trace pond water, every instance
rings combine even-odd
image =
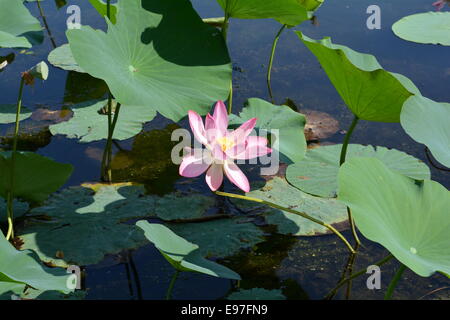
[[[295,29],[315,39],[330,35],[334,43],[344,44],[357,51],[374,54],[385,69],[406,75],[416,84],[425,96],[437,101],[450,101],[450,65],[445,57],[450,56],[450,47],[418,45],[401,40],[392,33],[391,25],[400,18],[413,13],[433,10],[430,0],[327,0],[317,13],[318,26],[307,22]],[[268,289],[280,289],[289,299],[321,299],[338,281],[348,258],[346,248],[332,236],[298,238],[276,234],[270,226],[263,226],[268,241],[258,244],[252,252],[246,251],[219,261],[240,274],[243,279],[238,285],[242,288],[262,287]],[[306,109],[326,112],[338,120],[340,129],[323,143],[341,143],[352,119],[352,114],[348,110],[316,60],[292,31],[288,30],[281,35],[272,74],[272,85],[275,102],[281,104],[287,101],[301,112]],[[211,196],[202,178],[189,181],[178,176],[177,167],[166,161],[171,148],[167,146],[174,126],[169,120],[159,116],[145,126],[143,133],[136,137],[116,144],[114,149],[113,176],[116,181],[132,180],[145,183],[148,192],[161,195],[188,186]],[[151,245],[133,251],[107,257],[101,264],[86,267],[85,285],[87,289],[86,299],[163,299],[173,273],[169,265]],[[229,32],[229,47],[234,65],[234,112],[240,110],[247,98],[254,97],[270,100],[265,80],[267,65],[273,38],[281,25],[271,20],[232,20]],[[45,129],[48,123],[42,120],[26,120],[21,124],[23,132],[31,132],[39,138],[23,141],[22,147],[74,166],[74,172],[64,187],[99,181],[101,156],[105,141],[81,144],[61,136],[51,136]],[[24,91],[24,104],[33,110],[41,109],[60,110],[62,106],[103,97],[106,89],[102,82],[88,76],[51,67],[49,80],[44,83],[37,82],[33,89]],[[400,125],[361,121],[352,137],[352,143],[378,145],[401,150],[422,160],[431,168],[432,178],[450,189],[450,173],[434,167],[426,155],[424,146],[415,142],[405,134]],[[44,43],[22,53],[0,48],[0,56],[15,52],[15,60],[6,70],[0,73],[0,90],[3,103],[15,103],[19,86],[19,73],[45,58],[54,46],[47,33]],[[173,299],[217,299],[225,297],[236,285],[229,281],[195,274],[185,273],[180,276],[173,293]],[[417,299],[437,289],[450,285],[443,277],[422,278],[408,271],[397,288],[394,298]],[[54,42],[58,46],[66,43],[66,6],[58,9],[56,3],[63,2],[46,0],[42,4]],[[376,244],[364,240],[364,246],[357,257],[354,270],[365,268],[388,253]],[[97,28],[105,29],[105,23],[87,1],[66,1],[81,6],[82,23]],[[355,299],[381,299],[385,290],[367,290],[364,276],[354,281],[351,297]],[[222,11],[214,0],[192,0],[201,17],[221,17]],[[382,11],[382,30],[370,30],[366,28],[367,6],[378,3]],[[397,265],[392,262],[382,267],[382,286],[387,286]],[[427,299],[450,298],[450,290],[441,290],[423,298]],[[12,132],[12,125],[1,125],[0,134],[5,135]],[[40,15],[35,3],[27,4],[34,16]],[[217,211],[229,210],[229,205],[218,202]],[[231,185],[225,184],[225,190],[235,190]],[[340,292],[336,298],[345,298],[345,292]],[[187,127],[186,120],[178,125]]]

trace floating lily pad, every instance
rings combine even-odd
[[[450,115],[450,103],[439,103],[424,97],[418,96],[413,96],[406,101],[403,107],[401,115],[401,124],[404,130],[415,140],[426,145],[437,160],[446,166],[450,168],[450,127],[449,123]]]
[[[281,290],[277,289],[269,290],[262,288],[254,288],[246,290],[242,289],[236,292],[231,293],[227,298],[227,300],[286,300],[286,297],[283,295]]]
[[[341,203],[335,199],[331,199],[316,197],[312,196],[289,185],[285,179],[279,177],[275,177],[267,182],[263,188],[247,193],[247,196],[272,202],[307,214],[328,224],[338,226],[346,222],[348,218],[346,207]],[[278,226],[278,232],[282,234],[289,234],[297,236],[315,236],[329,233],[329,230],[322,226],[298,215],[291,213],[269,208],[265,215],[267,223]]]
[[[33,252],[29,250],[21,251],[16,250],[5,238],[2,232],[0,232],[0,284],[4,282],[9,283],[26,284],[36,289],[45,290],[55,290],[67,293],[72,291],[68,289],[67,282],[69,278],[65,270],[59,269],[51,269],[43,266],[37,258],[37,255]]]
[[[73,117],[68,121],[49,126],[50,131],[53,135],[60,134],[65,135],[69,138],[78,139],[80,143],[85,143],[107,139],[108,129],[107,113],[100,111],[107,106],[108,102],[106,99],[101,101],[90,101],[72,106]],[[125,140],[134,136],[140,132],[144,123],[152,120],[156,116],[156,112],[146,106],[123,106],[122,111],[118,119],[114,133],[113,139],[120,140]]]
[[[56,67],[69,71],[74,71],[82,73],[86,72],[76,63],[71,51],[69,44],[65,44],[52,50],[48,56],[49,63]]]
[[[168,221],[182,219],[190,219],[202,217],[208,209],[212,207],[215,203],[214,197],[192,194],[174,193],[156,199],[155,209],[155,213],[160,219]]]
[[[272,149],[278,145],[279,151],[294,162],[300,161],[304,157],[306,150],[306,141],[304,133],[304,128],[306,120],[304,115],[294,111],[287,106],[278,106],[257,98],[249,99],[245,108],[240,112],[239,117],[232,117],[230,123],[233,124],[240,124],[252,118],[258,118],[255,129],[266,131],[270,134],[270,130],[279,130],[279,134],[278,141],[276,141],[276,136],[272,136],[271,143]]]
[[[450,217],[449,213],[450,203],[450,192],[437,182],[427,180],[419,182],[392,171],[378,159],[370,158],[354,158],[345,163],[339,171],[339,199],[351,208],[356,225],[365,237],[382,245],[386,248],[401,262],[420,276],[427,277],[438,271],[450,273]]]
[[[200,255],[199,246],[189,242],[175,234],[168,228],[160,224],[151,224],[146,221],[140,221],[135,224],[142,229],[143,229],[148,240],[154,244],[155,246],[172,266],[179,271],[197,272],[212,276],[230,279],[239,280],[241,279],[239,275],[233,271],[217,263],[207,260]]]
[[[13,190],[14,197],[29,201],[42,202],[52,193],[58,190],[66,181],[70,176],[73,170],[72,165],[59,163],[47,158],[31,152],[16,152],[14,192]],[[10,173],[12,164],[11,159],[11,152],[0,152],[0,171],[6,173]],[[10,174],[2,174],[0,177],[0,195],[5,199],[10,189]]]
[[[409,96],[421,93],[409,79],[402,75],[389,72],[383,69],[374,56],[367,54],[359,53],[347,47],[341,45],[333,44],[330,38],[325,38],[322,40],[317,40],[311,39],[297,31],[296,33],[303,42],[316,57],[320,63],[343,100],[353,113],[361,119],[370,121],[387,122],[400,122],[400,114],[403,104]]]
[[[405,40],[418,43],[431,44],[437,44],[450,46],[450,36],[449,32],[450,28],[450,12],[428,12],[426,13],[421,13],[408,16],[405,17],[396,22],[392,27],[393,32],[399,37]]]
[[[274,19],[283,24],[294,26],[299,24],[304,21],[309,19],[308,9],[302,4],[306,1],[292,0],[266,0],[262,1],[258,0],[217,0],[225,12],[228,12],[229,16],[233,18],[246,19]],[[311,3],[305,3],[310,6],[311,6]]]
[[[0,105],[0,124],[2,124],[15,123],[16,119],[16,115],[17,105],[11,104],[7,104],[9,105]],[[26,119],[30,117],[32,113],[27,107],[22,106],[20,115],[19,116],[19,121],[25,120]]]
[[[225,257],[233,255],[237,253],[242,249],[252,248],[256,244],[263,241],[263,232],[251,222],[247,222],[239,218],[231,218],[199,223],[171,224],[168,225],[175,233],[200,247],[199,249],[202,256]]]
[[[88,0],[91,4],[102,16],[107,17],[107,12],[108,14],[107,7],[107,3],[103,0]],[[110,3],[110,21],[114,24],[116,23],[117,9],[118,11],[117,4],[115,3]]]
[[[303,191],[311,194],[323,197],[335,197],[337,193],[337,177],[339,169],[339,161],[342,144],[337,145],[324,146],[309,150],[304,160],[289,166],[286,173],[286,177],[289,183]],[[347,152],[347,160],[356,157],[373,157],[379,159],[391,169],[402,174],[418,180],[429,179],[430,175],[429,168],[421,161],[403,152],[393,149],[389,149],[382,147],[365,146],[354,144],[349,144]]]
[[[80,300],[85,298],[86,291],[79,290],[65,294],[59,291],[51,290],[38,290],[31,288],[24,284],[3,282],[0,282],[0,300]]]
[[[145,243],[145,238],[140,230],[136,226],[123,223],[132,219],[149,217],[154,206],[154,197],[143,197],[144,191],[142,186],[112,185],[96,186],[96,192],[90,187],[73,187],[51,196],[44,206],[36,208],[30,212],[30,216],[44,216],[48,218],[41,220],[31,221],[19,232],[20,238],[24,241],[23,248],[32,249],[37,252],[42,260],[54,265],[65,266],[73,264],[82,266],[100,262],[106,254],[114,254],[126,249],[137,248]]]
[[[27,39],[26,35],[35,32],[42,33],[42,28],[38,20],[34,18],[25,6],[22,1],[0,0],[0,6],[3,10],[0,10],[0,47],[13,48],[32,48],[32,43]]]
[[[92,76],[106,81],[114,97],[123,105],[134,106],[146,106],[151,110],[155,110],[171,120],[177,121],[186,116],[189,110],[195,110],[205,115],[210,109],[211,104],[218,100],[224,100],[228,97],[231,78],[231,65],[227,49],[219,30],[204,23],[193,8],[190,0],[129,0],[118,2],[118,17],[115,25],[108,21],[108,33],[83,25],[80,29],[67,30],[67,35],[74,58],[80,67]]]

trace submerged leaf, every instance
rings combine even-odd
[[[413,96],[406,101],[403,107],[401,115],[401,124],[404,130],[415,140],[426,145],[437,160],[446,166],[450,168],[450,126],[449,122],[450,116],[450,103],[439,103],[424,97],[418,96]]]
[[[116,24],[108,23],[108,33],[85,26],[66,32],[74,58],[80,67],[92,76],[105,80],[117,101],[127,106],[146,106],[151,110],[155,110],[171,120],[177,121],[186,116],[189,109],[206,114],[212,103],[218,100],[224,100],[228,97],[231,78],[231,64],[223,38],[217,29],[204,23],[194,10],[189,0],[129,0],[118,2],[119,10]]]
[[[149,241],[153,243],[155,246],[172,266],[179,271],[197,272],[212,276],[237,280],[241,280],[240,276],[233,271],[223,266],[211,261],[207,260],[200,255],[199,246],[189,242],[177,235],[168,228],[160,224],[151,224],[146,221],[138,221],[136,225],[144,230],[145,235]]]
[[[450,273],[450,217],[449,213],[450,203],[450,192],[437,182],[426,180],[420,183],[410,178],[401,175],[389,169],[380,160],[372,158],[355,158],[345,162],[339,172],[339,199],[350,207],[357,227],[366,238],[379,243],[389,250],[398,260],[420,276],[427,277],[438,271]]]
[[[305,159],[289,166],[286,172],[286,177],[289,183],[303,191],[311,194],[323,197],[335,197],[337,192],[337,177],[339,169],[339,161],[342,145],[323,146],[308,151]],[[356,157],[373,157],[379,159],[391,169],[397,172],[418,180],[429,179],[430,175],[429,168],[421,161],[403,152],[393,149],[388,149],[384,147],[378,147],[349,144],[347,152],[347,160]]]
[[[0,105],[0,124],[2,124],[15,123],[16,119],[16,115],[17,105],[12,104],[8,104],[6,105]],[[23,106],[22,105],[21,111],[19,117],[19,121],[21,121],[26,119],[30,117],[32,113],[29,109]]]
[[[426,13],[420,13],[404,17],[395,23],[392,27],[393,32],[399,37],[405,40],[418,43],[431,44],[437,44],[450,46],[450,12],[428,12]]]

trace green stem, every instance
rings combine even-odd
[[[180,271],[178,270],[176,270],[175,274],[173,276],[167,291],[166,296],[166,300],[170,300],[171,298],[173,289],[176,281],[179,275]]]
[[[47,20],[42,7],[40,3],[41,0],[37,0],[37,5],[41,16],[44,24],[45,28],[46,29],[50,39],[54,48],[57,48],[56,42],[55,41],[48,24],[47,21]]]
[[[227,42],[228,31],[229,23],[229,19],[230,17],[228,11],[228,2],[227,0],[225,11],[225,15],[223,24],[221,30],[222,28],[222,35],[225,41],[226,44]],[[228,99],[228,114],[231,114],[232,112],[233,100],[233,81],[231,78],[230,87],[230,93]]]
[[[103,154],[102,165],[102,176],[104,181],[111,183],[112,181],[112,171],[111,167],[112,157],[112,141],[114,133],[115,128],[118,120],[121,104],[117,103],[114,114],[114,117],[111,123],[112,111],[111,103],[109,100],[108,105],[108,132],[107,143]]]
[[[23,76],[21,79],[18,97],[17,104],[15,126],[13,142],[13,146],[11,158],[10,186],[10,189],[7,196],[7,203],[8,229],[6,239],[14,238],[13,213],[13,207],[14,193],[13,193],[15,185],[15,168],[17,145],[19,128],[20,116],[22,104],[23,88],[24,90],[25,80]]]
[[[358,122],[359,118],[355,115],[350,127],[345,137],[341,151],[340,158],[340,167],[344,163],[346,159],[346,155],[349,142],[351,136]]]
[[[335,294],[337,290],[347,283],[348,282],[361,275],[366,273],[368,269],[362,269],[349,277],[339,282],[330,292],[325,298],[326,299],[327,299]],[[374,265],[380,266],[386,263],[394,257],[390,253],[389,255],[375,263]]]
[[[399,268],[391,281],[389,285],[386,293],[384,297],[384,300],[390,300],[393,294],[394,290],[398,283],[402,275],[406,269],[406,266],[402,264],[401,264]]]
[[[269,64],[267,74],[267,83],[270,97],[272,101],[274,104],[273,95],[271,84],[271,74],[273,65],[274,57],[277,45],[278,42],[281,35],[287,26],[283,25],[278,32],[273,42],[271,54],[269,61]]]
[[[298,215],[304,218],[323,226],[332,232],[340,238],[344,243],[347,247],[351,253],[355,253],[353,248],[342,234],[332,226],[317,219],[308,215],[308,214],[294,210],[290,208],[284,207],[271,202],[260,199],[250,197],[246,196],[217,191],[215,192],[217,195],[240,199],[264,204],[269,206],[273,208],[279,209],[290,213]]]
[[[107,17],[110,21],[111,16],[110,18],[111,7],[110,0],[107,0]]]
[[[350,139],[351,136],[358,122],[359,118],[355,115],[354,118],[346,135],[341,149],[340,160],[340,166],[341,166],[345,163],[348,146]],[[350,208],[348,206],[347,208],[348,218],[353,236],[358,247],[361,243],[357,234],[355,225]]]

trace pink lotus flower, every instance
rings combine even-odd
[[[431,5],[435,6],[437,11],[439,11],[443,9],[446,3],[449,3],[450,6],[450,0],[439,0],[435,2]]]
[[[186,177],[196,177],[202,174],[206,171],[206,181],[211,190],[215,191],[222,185],[224,172],[230,181],[245,192],[249,192],[250,188],[248,179],[235,163],[234,160],[244,160],[256,158],[272,152],[267,146],[268,142],[266,138],[254,136],[249,136],[256,124],[257,119],[253,118],[247,121],[234,131],[228,131],[228,116],[226,108],[222,101],[217,101],[213,115],[207,114],[204,127],[201,116],[192,110],[188,112],[190,125],[196,140],[206,147],[205,149],[188,149],[179,168],[180,175]]]

